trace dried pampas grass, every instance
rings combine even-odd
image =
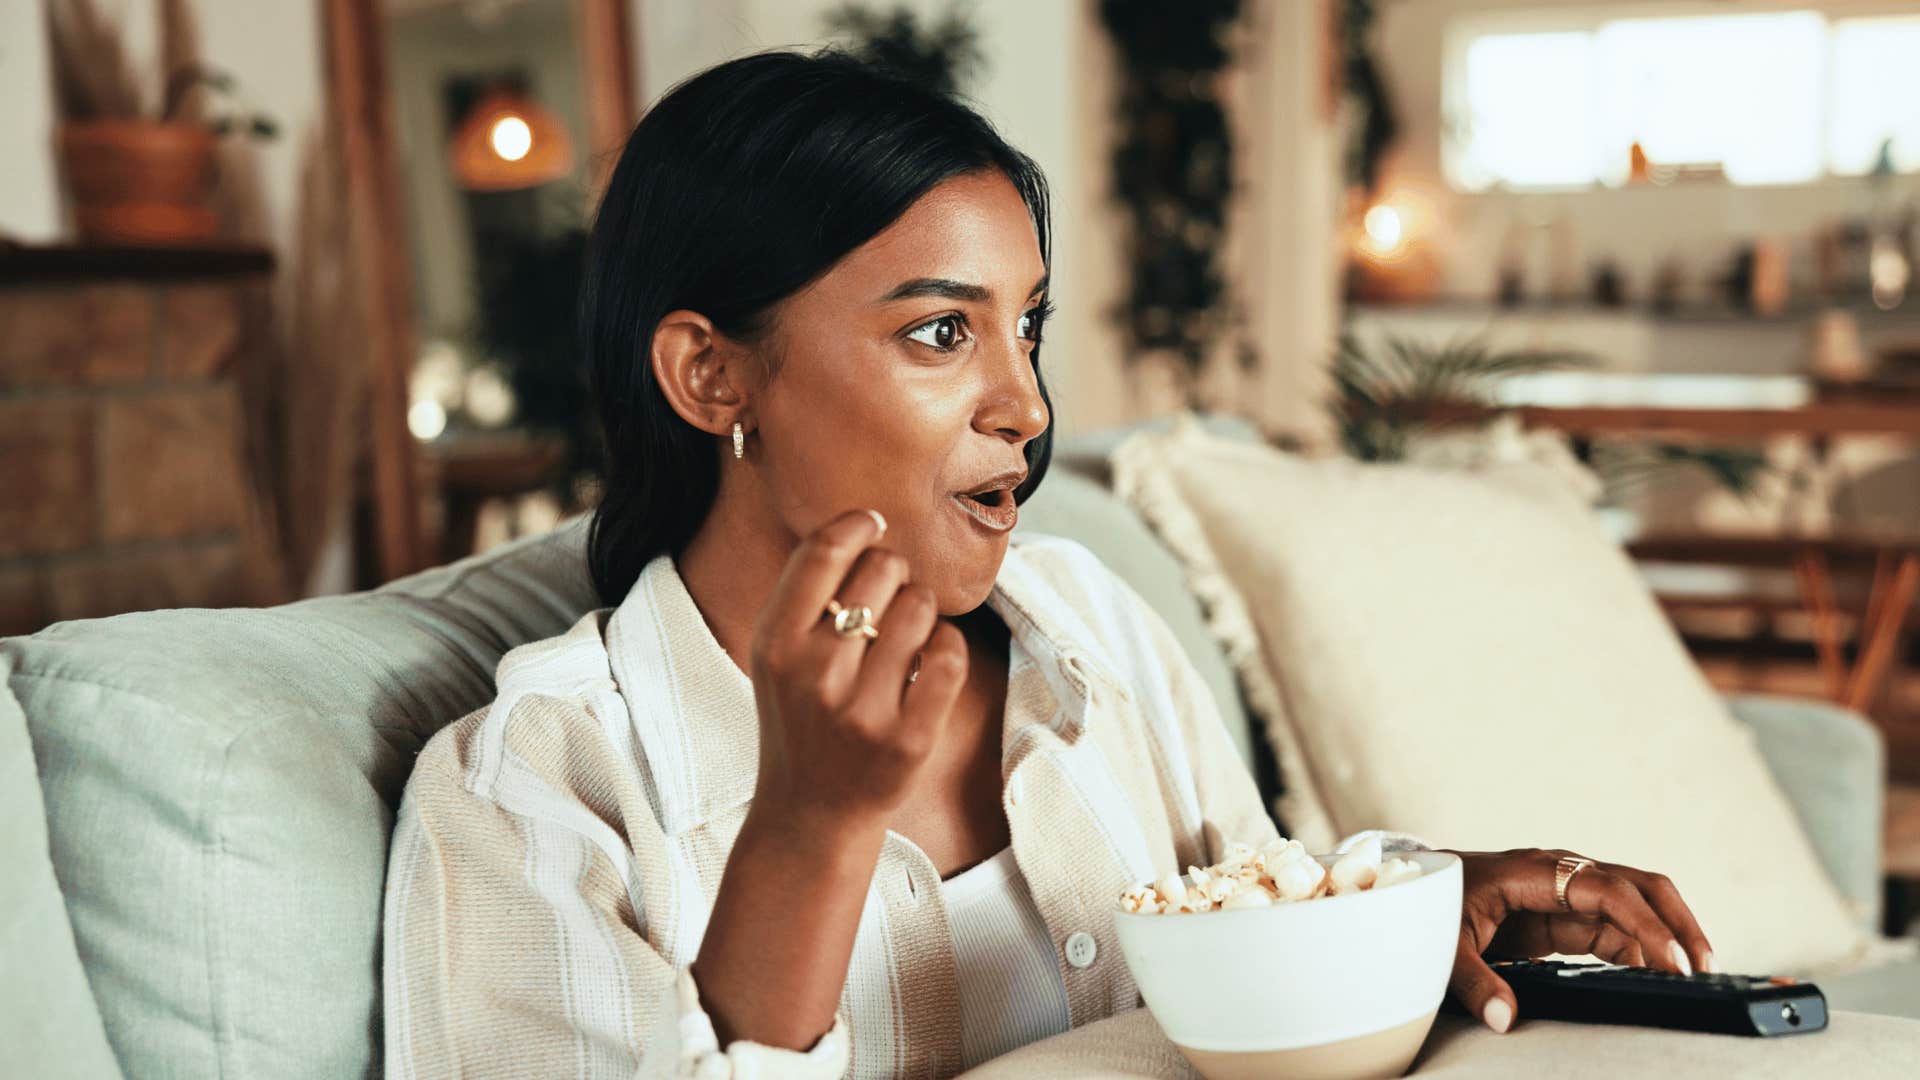
[[[201,125],[206,122],[204,77],[198,32],[189,0],[159,0],[160,57],[163,80],[161,120]]]
[[[156,0],[160,81],[151,100],[143,100],[139,77],[126,49],[120,21],[104,14],[94,0],[46,0],[45,17],[51,51],[55,93],[61,117],[69,122],[150,119],[199,125],[206,123],[204,84],[207,78],[200,51],[199,35],[191,0]]]
[[[366,441],[364,344],[365,320],[350,281],[350,233],[342,157],[331,124],[304,147],[291,277],[285,296],[290,318],[277,396],[279,479],[283,541],[292,579],[306,592],[329,540],[350,524],[357,451]]]
[[[138,119],[141,115],[141,100],[136,76],[116,22],[103,15],[92,0],[48,0],[45,10],[56,96],[62,118],[69,121]]]

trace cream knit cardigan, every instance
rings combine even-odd
[[[651,561],[621,605],[589,613],[563,635],[512,649],[497,668],[497,700],[436,734],[420,755],[397,818],[387,883],[384,944],[384,1016],[388,1076],[951,1076],[961,1063],[955,959],[937,869],[911,840],[890,831],[877,862],[834,1026],[806,1053],[716,1039],[690,974],[729,851],[755,789],[758,727],[751,683],[717,644],[668,556]],[[1138,1007],[1139,997],[1116,942],[1111,913],[1124,886],[1219,858],[1227,841],[1268,841],[1277,831],[1224,731],[1210,693],[1161,619],[1085,548],[1060,538],[1024,536],[1012,543],[989,600],[1028,658],[1011,672],[1003,744],[1003,801],[1015,854],[1054,944],[1074,1027]]]

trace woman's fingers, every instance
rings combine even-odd
[[[1608,963],[1639,967],[1647,966],[1645,952],[1638,941],[1611,924],[1602,924],[1596,934],[1592,935],[1592,942],[1589,947],[1577,950],[1558,950],[1572,954],[1587,952]]]
[[[1692,963],[1673,932],[1655,911],[1633,880],[1596,863],[1574,874],[1566,889],[1568,902],[1575,912],[1590,915],[1598,914],[1639,944],[1648,966],[1686,974],[1693,973]]]
[[[847,712],[879,724],[893,724],[902,711],[903,693],[914,656],[925,649],[938,620],[937,600],[926,586],[910,584],[900,589],[879,626],[880,634],[865,651],[848,700]]]
[[[1459,936],[1450,983],[1451,992],[1467,1011],[1480,1018],[1494,1031],[1505,1034],[1515,1019],[1516,1001],[1512,990],[1487,964],[1468,929],[1463,927]]]
[[[844,512],[804,538],[786,564],[772,594],[762,612],[758,638],[769,642],[796,639],[821,619],[828,600],[833,598],[857,558],[885,535],[884,517],[869,509]]]
[[[1665,875],[1621,866],[1606,865],[1605,869],[1634,883],[1656,913],[1679,941],[1695,969],[1709,973],[1717,971],[1710,943],[1675,885]]]
[[[969,660],[965,639],[959,629],[950,622],[939,620],[922,648],[919,675],[906,688],[900,704],[902,724],[936,735],[950,712],[966,680]]]
[[[831,597],[847,608],[866,607],[871,611],[875,627],[884,632],[889,610],[909,576],[909,565],[901,555],[883,548],[869,547],[858,556],[849,572]],[[835,629],[823,602],[822,611],[807,632],[813,640],[809,650],[818,657],[822,695],[829,701],[840,701],[850,693],[869,651],[867,637],[860,635],[844,636]]]

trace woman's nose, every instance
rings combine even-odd
[[[1041,392],[1036,365],[1028,349],[1019,344],[1012,344],[992,364],[976,425],[977,429],[1019,443],[1029,441],[1044,432],[1051,421],[1047,403]]]

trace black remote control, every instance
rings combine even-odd
[[[1688,977],[1652,969],[1597,963],[1570,963],[1555,961],[1520,961],[1492,963],[1492,967],[1516,992],[1519,1020],[1538,1019],[1645,1026],[1745,1036],[1776,1036],[1825,1030],[1828,1020],[1825,997],[1816,985],[1785,978],[1699,973]]]

